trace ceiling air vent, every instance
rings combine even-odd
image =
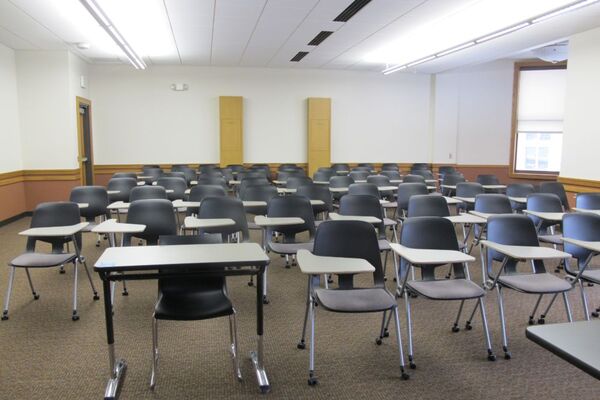
[[[301,51],[300,51],[289,61],[294,62],[298,62],[302,60],[309,52]]]
[[[317,46],[319,45],[333,33],[333,31],[322,31],[314,37],[308,44],[308,45],[313,46]]]
[[[333,20],[336,22],[346,22],[350,19],[372,0],[355,0],[343,11]]]

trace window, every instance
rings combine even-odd
[[[517,174],[559,174],[562,148],[563,121],[566,83],[566,64],[553,64],[533,62],[531,63],[516,63],[515,68],[515,103],[513,107],[513,125],[514,129],[512,163],[512,173]]]

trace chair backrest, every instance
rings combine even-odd
[[[259,178],[268,179],[268,174],[261,170],[248,170],[246,171],[240,171],[237,176],[238,180],[243,181],[244,179],[253,178]]]
[[[373,183],[354,183],[349,186],[348,195],[368,195],[376,197],[378,199],[380,198],[380,194],[377,185]]]
[[[401,180],[402,178],[400,173],[399,170],[383,170],[380,172],[380,176],[385,176],[389,178],[391,180]]]
[[[371,175],[367,177],[367,183],[375,184],[377,187],[386,186],[392,186],[390,182],[390,178],[388,176],[384,175]]]
[[[332,176],[329,181],[330,187],[335,188],[343,188],[348,187],[352,184],[354,183],[354,179],[352,177],[348,176]]]
[[[308,177],[304,176],[292,176],[287,178],[286,187],[290,189],[296,189],[301,186],[312,183],[312,179]]]
[[[377,228],[379,239],[385,239],[384,211],[379,201],[379,198],[372,195],[364,194],[349,194],[344,196],[340,200],[340,204],[339,213],[342,215],[371,216],[380,219],[380,224],[372,224]]]
[[[512,183],[507,186],[506,194],[510,197],[526,197],[530,194],[535,193],[535,189],[532,184],[522,183]]]
[[[263,173],[267,179],[271,179],[271,174],[270,167],[266,164],[255,164],[250,167],[251,171]]]
[[[449,216],[450,214],[447,202],[444,197],[436,195],[412,195],[409,200],[407,216],[409,219],[413,217],[431,216],[442,217]]]
[[[502,194],[494,194],[490,193],[488,194],[480,194],[475,197],[475,201],[474,210],[480,212],[494,214],[512,214],[512,209],[509,198]]]
[[[177,232],[177,225],[172,203],[168,200],[164,199],[145,199],[132,202],[129,207],[127,215],[127,223],[140,224],[146,225],[146,229],[140,233],[125,233],[123,236],[123,243],[128,246],[131,245],[131,239],[134,237],[146,240],[148,245],[156,245],[160,235],[175,235]]]
[[[397,196],[398,211],[402,210],[406,211],[408,210],[409,200],[412,196],[417,195],[427,195],[428,191],[427,187],[425,183],[404,183],[404,182],[398,185]]]
[[[474,197],[485,192],[482,184],[475,182],[460,182],[456,184],[456,196],[463,197]]]
[[[283,163],[279,165],[278,170],[282,170],[288,168],[300,168],[294,163]]]
[[[151,176],[153,180],[157,180],[156,179],[164,174],[164,172],[161,168],[155,167],[149,167],[143,169],[143,174],[147,176]]]
[[[160,167],[160,165],[156,164],[147,164],[142,166],[144,173],[146,169],[159,169]]]
[[[439,166],[438,170],[439,174],[453,173],[456,172],[456,168],[453,166]]]
[[[589,213],[572,213],[570,214],[565,214],[563,218],[563,237],[568,238],[592,242],[600,241],[600,215]],[[592,251],[583,248],[564,241],[564,251],[572,255],[577,260],[579,269],[584,266]],[[565,268],[573,275],[577,272],[566,262]]]
[[[445,174],[443,178],[442,183],[444,185],[456,185],[461,182],[465,182],[465,179],[463,175],[459,173],[454,173],[452,174]]]
[[[327,182],[329,181],[331,177],[335,175],[334,171],[330,169],[326,170],[318,170],[314,172],[313,176],[313,180],[316,181],[320,181]]]
[[[400,240],[400,244],[409,248],[459,251],[458,241],[453,223],[446,218],[434,216],[422,216],[420,217],[408,218],[402,225]],[[423,280],[434,280],[436,268],[444,264],[438,264],[434,265],[414,265],[421,268],[421,275]],[[464,269],[461,263],[453,264],[454,278],[465,278]]]
[[[112,178],[133,178],[137,180],[137,174],[134,172],[117,172],[112,175]]]
[[[196,171],[189,167],[185,166],[181,166],[176,170],[172,170],[172,172],[178,172],[183,173],[183,177],[185,178],[188,185],[189,185],[191,181],[196,179],[197,175]]]
[[[244,166],[240,164],[228,164],[226,168],[230,169],[233,172],[237,173],[241,172],[245,170]]]
[[[248,187],[253,186],[271,186],[271,184],[266,178],[262,177],[260,178],[245,178],[240,182],[239,189],[239,196],[243,199],[245,199],[245,193]]]
[[[185,164],[172,164],[171,168],[171,172],[182,172],[187,168],[189,168],[189,165]]]
[[[302,185],[297,188],[296,194],[300,196],[304,196],[312,200],[320,200],[325,203],[322,208],[318,207],[312,207],[316,210],[323,211],[333,211],[333,198],[328,186],[320,184],[315,184],[311,183]]]
[[[298,217],[304,220],[303,224],[278,227],[275,229],[268,229],[267,233],[267,237],[271,237],[272,233],[275,231],[282,233],[284,238],[284,242],[294,242],[296,233],[307,231],[311,239],[314,237],[315,231],[314,213],[309,198],[298,195],[290,195],[288,196],[278,196],[271,198],[268,203],[267,208],[267,217]]]
[[[130,178],[113,178],[109,180],[107,186],[107,190],[112,191],[118,191],[118,193],[113,193],[108,195],[110,202],[120,201],[127,202],[129,199],[130,191],[138,185],[136,179]]]
[[[560,199],[562,204],[565,211],[570,209],[569,203],[563,184],[559,182],[541,182],[539,192],[542,193],[551,193],[557,195]]]
[[[129,198],[129,202],[145,199],[168,199],[168,197],[164,187],[156,185],[147,185],[145,186],[139,186],[135,187],[131,190]]]
[[[579,193],[576,197],[576,207],[589,210],[600,210],[600,193]]]
[[[222,176],[206,174],[201,174],[197,179],[197,185],[195,186],[208,185],[215,185],[220,186],[225,190],[227,190],[228,186],[226,179]]]
[[[192,187],[188,196],[188,200],[192,202],[203,202],[205,198],[210,197],[227,197],[227,192],[222,186],[218,185],[197,185]],[[187,207],[187,215],[198,214],[199,208],[197,207]]]
[[[423,169],[419,169],[411,172],[412,174],[416,175],[421,176],[426,180],[434,180],[435,178],[430,170]]]
[[[375,269],[373,274],[374,286],[379,287],[384,287],[384,280],[383,269],[379,250],[378,239],[375,230],[372,225],[361,221],[325,221],[318,227],[315,237],[313,251],[314,255],[334,257],[356,258],[363,259],[369,262]],[[353,275],[339,275],[339,285],[340,289],[349,289],[353,288]]]
[[[81,222],[80,211],[79,206],[73,202],[47,202],[38,204],[34,210],[30,224],[30,228],[50,227],[59,226],[68,226],[77,224]],[[38,240],[44,242],[52,244],[52,253],[63,253],[64,244],[72,241],[72,237],[39,237],[27,237],[27,242],[26,247],[27,251],[32,252],[35,250],[35,245]],[[77,245],[81,250],[81,235],[79,232],[76,236]]]
[[[215,169],[218,166],[215,164],[202,164],[204,165],[200,165],[198,169],[200,173],[207,173]]]
[[[76,203],[87,203],[88,206],[80,209],[80,215],[88,221],[90,222],[94,221],[97,216],[107,215],[107,206],[109,203],[107,191],[103,186],[77,186],[72,189],[70,195],[70,201]]]
[[[335,163],[330,167],[335,171],[349,171],[350,169],[349,165],[346,163]]]
[[[537,233],[534,225],[531,219],[524,215],[520,214],[515,214],[507,215],[505,214],[492,216],[488,218],[487,231],[487,240],[498,243],[507,245],[528,246],[539,246]],[[489,278],[495,276],[493,272],[492,265],[492,261],[501,261],[505,258],[502,254],[490,249],[487,258],[487,274]],[[505,272],[509,274],[516,274],[517,261],[510,259],[505,268]],[[534,260],[535,273],[541,273],[546,271],[542,260]]]
[[[250,240],[245,210],[241,200],[235,198],[222,196],[214,197],[209,196],[203,199],[198,212],[198,218],[229,218],[234,220],[235,224],[230,226],[220,227],[212,229],[203,229],[204,232],[213,233],[221,233],[224,242],[228,235],[235,233],[241,233],[241,241],[246,241]]]
[[[422,170],[428,170],[429,168],[429,164],[425,163],[413,163],[411,167],[411,171]]]
[[[381,171],[399,171],[399,168],[397,164],[395,163],[383,163],[381,167]]]
[[[284,181],[291,177],[304,177],[305,175],[304,171],[298,170],[279,170],[277,174],[277,180],[281,180]]]
[[[543,212],[563,212],[563,206],[558,196],[551,193],[535,193],[527,196],[527,210]],[[556,223],[546,221],[530,214],[529,216],[537,227],[539,227],[539,232],[546,230],[549,226],[556,225]]]
[[[370,174],[370,169],[369,171],[363,170],[354,170],[350,172],[349,171],[349,175],[354,181],[361,180],[366,180],[367,178]]]
[[[251,185],[246,187],[244,191],[240,191],[240,199],[244,201],[263,201],[268,203],[273,197],[278,197],[278,193],[277,188],[271,185]],[[248,209],[247,211],[249,214],[260,215],[267,215],[267,206],[263,206],[261,207],[253,207]]]
[[[351,169],[353,170],[350,171],[365,171],[369,173],[373,170],[373,167],[365,166],[357,166]]]
[[[367,167],[371,170],[374,169],[374,164],[372,163],[358,163],[357,166],[360,167]]]
[[[420,183],[425,184],[425,179],[424,177],[420,175],[408,174],[409,175],[405,175],[402,179],[404,184],[405,183]]]
[[[186,176],[184,172],[180,171],[173,171],[162,174],[162,177],[175,177],[180,178],[186,180]]]
[[[492,174],[480,174],[476,177],[476,181],[482,185],[498,185],[500,184],[499,180],[496,175]]]
[[[187,184],[184,178],[178,177],[162,177],[157,180],[156,186],[161,186],[165,188],[165,190],[173,190],[173,192],[166,194],[169,200],[183,199],[185,195],[185,191],[187,190]]]

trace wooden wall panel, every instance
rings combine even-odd
[[[223,167],[229,164],[243,164],[243,97],[237,96],[222,96],[219,98],[220,120],[220,164]]]
[[[308,120],[307,126],[308,128],[308,144],[307,148],[308,173],[310,177],[320,167],[326,167],[330,166],[331,156],[331,98],[307,98]]]

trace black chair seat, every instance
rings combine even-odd
[[[319,304],[329,311],[345,313],[361,313],[385,311],[397,305],[395,298],[383,288],[373,288],[342,290],[332,290],[319,288],[314,291]]]
[[[464,279],[443,279],[443,280],[421,281],[408,281],[407,284],[410,289],[428,298],[438,300],[453,300],[470,299],[482,297],[485,293],[483,289],[471,281]]]
[[[27,252],[20,255],[13,259],[9,264],[15,267],[34,268],[42,268],[53,267],[72,262],[76,258],[76,254],[72,253],[62,253],[58,254],[46,253],[32,253]]]
[[[525,274],[505,275],[501,276],[498,280],[501,284],[515,290],[527,293],[542,294],[549,293],[565,292],[571,290],[571,285],[565,280],[548,273],[537,273],[535,274]]]
[[[213,290],[205,290],[194,292],[171,294],[164,292],[160,295],[155,307],[155,318],[165,320],[179,320],[179,321],[208,319],[217,317],[226,316],[233,314],[233,307],[231,302],[228,297],[224,294],[222,289],[217,289]]]
[[[314,244],[313,242],[291,243],[280,243],[270,242],[268,246],[274,252],[280,254],[296,254],[298,250],[305,249],[312,252]]]
[[[563,235],[557,234],[553,235],[539,235],[538,237],[541,242],[543,242],[558,245],[563,245],[562,236]]]

